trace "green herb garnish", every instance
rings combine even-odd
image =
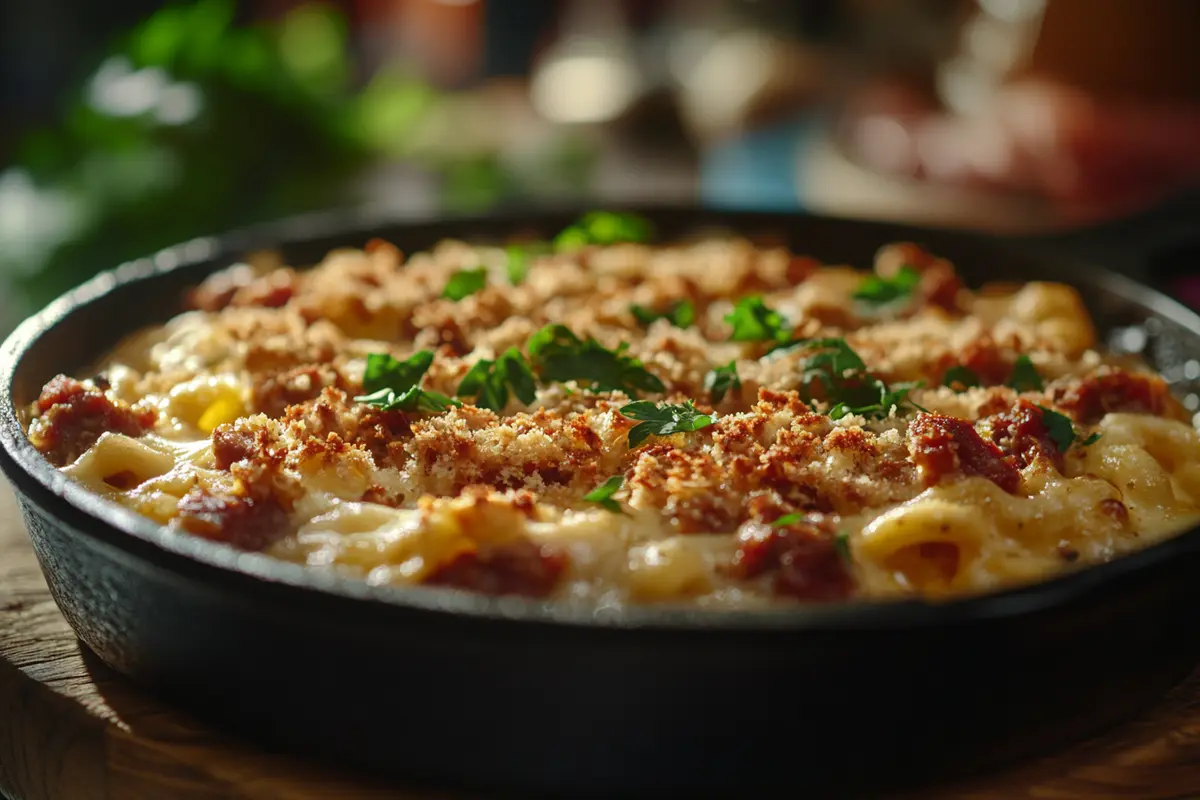
[[[620,504],[611,497],[622,488],[624,479],[620,474],[609,478],[602,484],[582,497],[586,501],[596,503],[613,513],[623,513]]]
[[[536,399],[536,386],[534,374],[528,361],[515,347],[511,347],[495,360],[481,360],[476,362],[464,377],[456,391],[458,397],[475,397],[475,406],[500,412],[507,406],[510,391],[528,406]]]
[[[565,229],[554,238],[554,245],[558,251],[572,250],[589,245],[607,245],[625,242],[645,242],[650,240],[653,234],[653,227],[649,221],[639,215],[623,212],[592,211],[586,214],[575,223]]]
[[[850,547],[849,534],[842,532],[838,532],[834,538],[834,547],[836,551],[845,563],[849,564],[853,562],[853,556]]]
[[[1038,405],[1042,413],[1042,418],[1051,439],[1060,453],[1065,453],[1077,441],[1078,436],[1070,419],[1065,415],[1044,406]],[[1094,433],[1079,442],[1080,446],[1088,446],[1095,443],[1102,435],[1098,433]]]
[[[487,283],[487,269],[479,266],[479,268],[460,270],[451,276],[443,290],[442,297],[457,301],[481,290]]]
[[[769,341],[779,343],[787,342],[790,337],[790,330],[787,322],[782,315],[766,306],[758,295],[740,299],[731,313],[724,318],[734,329],[730,341],[749,342]]]
[[[957,385],[963,389],[981,386],[978,375],[970,369],[962,365],[956,365],[946,371],[943,384],[947,387],[953,388]]]
[[[706,375],[704,383],[704,389],[709,392],[713,403],[720,403],[730,390],[740,390],[741,382],[736,370],[736,359],[723,366],[717,367],[709,371]]]
[[[790,525],[802,522],[806,519],[806,514],[797,512],[793,512],[780,517],[771,523],[771,527],[779,528],[786,527]]]
[[[695,323],[695,309],[691,300],[685,299],[673,302],[665,311],[659,312],[636,304],[630,305],[630,311],[640,324],[647,326],[659,319],[668,319],[675,327],[685,329]]]
[[[813,399],[808,390],[814,383],[820,384],[824,391],[824,399],[831,404],[828,415],[835,420],[851,414],[867,417],[887,418],[893,407],[899,408],[907,404],[919,410],[925,410],[907,398],[910,392],[924,385],[920,382],[902,382],[890,385],[869,373],[860,356],[841,337],[796,341],[795,346],[819,351],[802,362],[802,381],[808,399]]]
[[[640,360],[624,354],[629,345],[623,342],[615,351],[605,348],[593,339],[581,340],[569,329],[562,325],[548,325],[530,337],[528,347],[530,358],[543,381],[575,381],[595,391],[621,391],[632,397],[637,397],[639,392],[664,392],[665,388],[662,382],[645,368]]]
[[[872,305],[885,305],[909,296],[919,284],[921,277],[920,273],[910,266],[904,264],[892,278],[886,278],[875,275],[867,277],[852,295],[855,299],[863,301]]]
[[[1028,355],[1019,355],[1014,364],[1013,369],[1006,384],[1018,392],[1039,391],[1044,388],[1042,379]]]
[[[388,354],[374,353],[368,355],[363,382],[365,394],[354,398],[356,402],[374,406],[386,410],[422,411],[436,413],[443,411],[452,406],[459,407],[461,403],[440,393],[421,389],[420,384],[433,361],[433,352],[423,349],[404,361],[399,361]]]
[[[634,449],[652,435],[665,436],[683,432],[694,432],[712,424],[714,420],[713,416],[699,412],[690,400],[681,405],[666,404],[661,407],[650,401],[643,401],[627,404],[620,409],[621,414],[631,419],[640,420],[639,424],[630,430],[628,438],[629,446]]]
[[[533,258],[550,251],[550,244],[543,242],[533,242],[526,244],[512,244],[505,247],[506,259],[505,266],[507,278],[512,285],[518,285],[526,279]]]

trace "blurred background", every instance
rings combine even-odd
[[[1128,215],[1200,180],[1200,5],[1196,0],[743,0],[190,0],[167,4],[145,0],[35,0],[0,7],[0,331],[100,269],[197,235],[304,211],[369,202],[403,210],[481,210],[516,201],[619,203],[623,201],[700,202],[716,206],[807,210],[1011,232],[1050,231]]]

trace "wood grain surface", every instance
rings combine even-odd
[[[199,724],[148,697],[108,669],[78,642],[50,597],[6,485],[0,482],[0,792],[16,800],[203,800],[211,797],[295,800],[364,800],[378,798],[437,800],[445,795],[377,784],[262,750]],[[1089,742],[1002,773],[981,776],[970,782],[888,800],[1171,800],[1200,797],[1200,676],[1198,672],[1144,716]]]

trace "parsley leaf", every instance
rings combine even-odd
[[[766,306],[758,295],[740,299],[731,313],[723,318],[734,328],[730,340],[744,342],[770,341],[782,343],[789,341],[790,333],[787,322],[782,315]]]
[[[665,387],[660,380],[646,369],[640,360],[624,354],[629,345],[623,342],[615,351],[605,348],[593,339],[581,340],[568,328],[562,325],[548,325],[534,334],[529,341],[528,348],[531,360],[538,371],[542,380],[564,382],[573,380],[595,391],[622,391],[632,397],[637,397],[638,392],[664,392]]]
[[[954,389],[957,384],[963,388],[954,390],[960,392],[965,389],[980,386],[980,381],[978,375],[970,369],[962,365],[956,365],[947,370],[944,377],[943,385]]]
[[[1018,392],[1039,391],[1044,388],[1042,379],[1035,366],[1027,355],[1020,355],[1016,360],[1012,371],[1006,384]]]
[[[834,538],[834,547],[836,551],[845,563],[849,564],[853,562],[853,557],[849,541],[849,535],[844,532],[838,532]]]
[[[771,523],[771,527],[779,528],[786,527],[790,525],[802,522],[806,519],[806,514],[797,512],[793,512],[780,517]]]
[[[532,369],[525,357],[514,347],[510,347],[496,360],[482,359],[476,362],[464,377],[456,391],[458,397],[474,396],[476,405],[481,408],[487,408],[497,412],[502,411],[508,402],[510,389],[526,406],[536,400],[536,385]]]
[[[921,278],[920,273],[910,266],[904,264],[893,278],[886,278],[876,275],[872,275],[866,278],[854,292],[852,296],[856,299],[874,305],[884,305],[908,297],[919,284]]]
[[[1078,440],[1078,436],[1070,419],[1065,415],[1044,406],[1038,405],[1042,413],[1042,419],[1047,428],[1050,437],[1054,442],[1059,452],[1064,453]],[[1094,433],[1078,443],[1082,446],[1088,446],[1095,443],[1102,435],[1098,433]]]
[[[624,242],[645,242],[650,240],[653,234],[653,228],[650,222],[639,215],[623,212],[592,211],[586,214],[576,222],[559,233],[553,241],[557,250],[562,251],[575,249],[589,245],[607,245]]]
[[[635,304],[630,306],[630,311],[640,324],[647,326],[658,319],[668,319],[675,327],[683,329],[691,326],[695,320],[695,309],[691,300],[686,299],[673,302],[666,311],[660,312]]]
[[[611,497],[622,488],[624,479],[620,474],[609,478],[602,484],[582,497],[586,501],[596,503],[613,513],[623,513],[620,504]]]
[[[404,361],[399,361],[388,354],[374,353],[368,355],[363,382],[365,394],[354,398],[356,402],[374,406],[386,410],[424,411],[434,413],[443,411],[452,406],[461,406],[460,402],[439,393],[422,389],[419,384],[433,362],[433,352],[423,349]]]
[[[730,390],[738,391],[741,387],[741,382],[736,370],[736,359],[723,366],[717,367],[707,372],[704,383],[704,389],[710,393],[712,402],[717,403],[721,402]]]
[[[666,436],[681,432],[693,432],[713,424],[714,416],[700,413],[690,400],[681,405],[666,404],[661,407],[650,401],[643,401],[627,404],[619,410],[623,416],[642,421],[630,430],[628,438],[629,447],[635,448],[652,435]]]
[[[544,242],[534,242],[526,244],[512,244],[505,247],[506,256],[505,269],[510,285],[518,285],[524,281],[530,268],[532,259],[549,251],[549,245]]]
[[[481,290],[487,283],[487,270],[483,267],[460,270],[450,277],[443,290],[442,297],[457,301]]]
[[[809,388],[815,383],[822,387],[825,400],[832,404],[827,414],[835,420],[851,414],[883,418],[887,417],[893,407],[899,408],[906,404],[921,410],[925,410],[908,399],[908,395],[923,384],[919,382],[900,382],[890,386],[884,381],[870,374],[860,356],[840,337],[797,341],[794,346],[818,350],[801,364],[802,380],[807,399],[813,399]]]

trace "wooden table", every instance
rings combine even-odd
[[[160,800],[216,798],[280,798],[288,800],[437,797],[378,784],[264,751],[200,724],[151,699],[111,671],[79,643],[51,599],[15,509],[9,488],[0,481],[0,792],[18,800]],[[1169,800],[1200,797],[1200,671],[1148,713],[1118,729],[1067,751],[1000,774],[983,776],[971,783],[919,793],[902,800],[1018,800],[1025,798],[1068,800]]]

